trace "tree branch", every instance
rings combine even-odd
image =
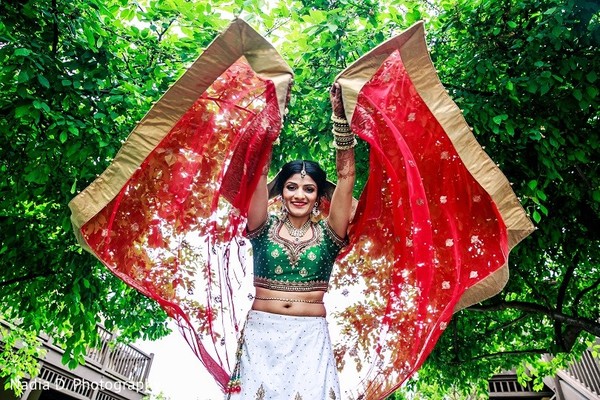
[[[22,276],[14,278],[4,281],[0,282],[0,287],[3,287],[11,285],[16,283],[35,279],[40,277],[44,277],[52,275],[56,272],[52,270],[41,273],[32,273]]]
[[[556,306],[556,311],[562,314],[564,301],[569,284],[574,274],[574,272],[577,267],[579,259],[577,252],[576,251],[564,275],[560,286],[558,292]],[[560,345],[563,351],[568,351],[568,347],[563,336],[562,321],[556,319],[554,325],[556,340],[558,345]]]
[[[178,19],[179,15],[178,13],[177,15],[170,20],[167,25],[162,31],[163,32],[158,33],[157,40],[159,43],[161,42],[164,35],[169,29],[176,20]]]
[[[509,309],[514,309],[542,314],[548,316],[557,321],[580,328],[596,336],[600,336],[600,323],[597,322],[591,319],[569,316],[546,307],[533,303],[515,301],[507,302],[503,301],[498,303],[486,305],[478,305],[472,306],[466,309],[468,311],[476,311],[480,312],[495,311],[499,311]]]
[[[520,322],[525,319],[530,317],[530,315],[526,313],[524,313],[518,317],[499,326],[494,328],[494,331],[497,331],[505,329],[510,327]],[[488,331],[485,336],[488,337],[487,334],[493,333]]]
[[[575,298],[574,299],[573,304],[571,308],[572,309],[572,313],[578,317],[578,311],[577,313],[578,305],[579,303],[584,296],[591,291],[598,288],[600,285],[600,279],[599,277],[592,285],[585,289],[579,292]]]
[[[579,257],[576,251],[575,254],[563,277],[563,279],[558,291],[556,306],[557,312],[562,313],[564,301],[567,289],[576,269],[579,261]]]
[[[53,27],[53,35],[51,48],[52,54],[56,55],[58,48],[59,33],[58,26],[58,18],[57,13],[58,15],[57,6],[57,2],[56,0],[52,0],[52,5]]]
[[[480,360],[488,358],[502,357],[511,355],[534,354],[546,354],[550,352],[548,349],[528,349],[524,350],[506,351],[502,352],[492,353],[485,354],[478,356],[465,360],[460,360],[460,363],[462,363]]]
[[[266,32],[264,36],[267,37],[269,37],[273,32],[289,22],[290,22],[291,18],[292,17],[288,17],[281,20],[281,22],[274,25],[273,26],[273,27]]]
[[[538,285],[534,285],[530,282],[529,278],[530,277],[523,273],[519,273],[520,278],[524,281],[527,286],[532,290],[532,294],[536,294],[534,295],[539,298],[547,307],[551,307],[551,303],[548,298],[542,293],[538,290],[537,286],[540,286]]]

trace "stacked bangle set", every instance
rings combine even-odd
[[[356,147],[357,141],[353,133],[350,128],[348,121],[344,118],[340,118],[334,115],[332,115],[331,119],[333,123],[333,127],[332,132],[334,136],[333,147],[339,150],[348,150]]]

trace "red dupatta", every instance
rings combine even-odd
[[[149,112],[132,133],[108,169],[70,203],[75,232],[82,246],[93,254],[116,275],[144,294],[156,300],[177,323],[187,342],[224,391],[234,365],[237,336],[252,292],[243,279],[247,274],[246,247],[241,235],[251,195],[271,152],[272,144],[280,132],[283,112],[292,72],[270,44],[239,18],[207,48],[203,54]]]
[[[427,54],[421,25],[415,26],[364,56],[340,75],[347,115],[354,131],[371,146],[370,174],[350,230],[350,244],[340,256],[332,281],[332,296],[340,300],[333,307],[339,335],[334,334],[335,353],[347,398],[380,399],[391,393],[422,364],[455,310],[495,294],[505,284],[508,251],[531,230],[531,226],[503,175],[478,146],[453,102],[444,93]],[[279,131],[292,71],[266,41],[241,20],[236,20],[206,51],[136,127],[109,168],[70,203],[75,231],[82,245],[124,281],[160,303],[177,322],[187,342],[224,391],[234,366],[237,336],[251,295],[247,244],[241,236],[249,201]]]
[[[359,200],[357,212],[350,228],[350,244],[341,258],[333,283],[341,295],[358,301],[337,308],[335,316],[342,336],[335,349],[338,366],[350,369],[347,377],[359,377],[359,386],[347,394],[351,397],[382,399],[389,395],[417,370],[431,351],[455,311],[489,297],[500,291],[508,279],[507,264],[509,250],[532,231],[532,226],[505,177],[476,141],[458,108],[442,87],[428,54],[424,38],[423,25],[419,23],[365,55],[339,75],[347,116],[355,133],[370,144],[370,167],[368,181]]]

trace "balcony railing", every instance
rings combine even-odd
[[[593,357],[591,349],[587,349],[583,354],[582,358],[577,362],[574,363],[564,372],[577,381],[586,388],[596,395],[600,397],[600,363],[598,359]]]
[[[541,398],[548,397],[555,394],[545,386],[541,391],[535,391],[531,382],[527,382],[525,386],[523,386],[518,382],[516,374],[508,373],[497,375],[488,381],[489,395],[490,399],[500,398],[504,397],[511,398],[519,397],[526,398]]]
[[[149,355],[130,345],[117,342],[116,336],[103,327],[98,325],[97,327],[100,338],[100,347],[89,349],[85,358],[87,367],[102,373],[111,375],[116,379],[121,381],[130,383],[130,386],[137,391],[142,390],[145,386],[151,366],[153,358],[153,354]],[[62,354],[64,350],[52,343],[51,339],[43,334],[42,339],[46,347]],[[0,325],[11,330],[11,325],[5,321],[0,320]],[[0,335],[0,346],[4,345],[3,344]]]
[[[128,344],[120,343],[116,341],[116,336],[101,326],[98,326],[98,330],[101,340],[101,344],[99,348],[93,348],[88,351],[86,358],[88,365],[93,366],[103,371],[108,372],[124,381],[132,383],[136,385],[145,384],[152,364],[153,355],[148,355]]]

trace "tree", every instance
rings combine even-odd
[[[181,0],[150,0],[130,3],[124,0],[75,0],[67,3],[49,0],[0,3],[0,129],[6,139],[0,145],[0,317],[20,321],[20,329],[31,337],[43,330],[67,346],[65,362],[80,363],[87,347],[97,342],[95,324],[101,321],[110,329],[119,329],[123,339],[156,338],[166,333],[165,315],[156,305],[125,286],[75,244],[68,217],[67,202],[104,170],[133,126],[233,15],[241,15],[273,42],[296,73],[289,113],[273,161],[273,171],[291,158],[334,158],[327,129],[329,110],[327,91],[336,74],[366,51],[420,19],[425,17],[433,59],[443,82],[493,159],[500,164],[539,230],[515,249],[510,260],[512,277],[504,291],[493,299],[458,313],[410,388],[423,393],[469,393],[496,371],[529,363],[541,376],[567,359],[561,356],[548,365],[539,362],[539,352],[579,355],[589,334],[598,335],[600,326],[598,247],[600,205],[598,103],[598,4],[577,0],[513,0],[504,2],[455,0],[409,1],[287,0],[275,3],[258,0],[207,3]],[[362,143],[357,152],[359,171],[358,193],[367,176],[368,149]],[[14,382],[26,369],[0,370]]]
[[[541,386],[541,378],[564,366],[572,357],[577,357],[590,341],[590,336],[600,336],[599,271],[600,200],[599,179],[600,145],[597,74],[600,61],[599,54],[600,34],[597,3],[581,1],[552,1],[463,1],[440,3],[439,18],[430,34],[434,61],[445,84],[471,124],[478,139],[513,183],[514,189],[539,229],[515,249],[510,259],[511,279],[502,293],[490,300],[460,312],[419,374],[418,391],[426,390],[421,383],[434,382],[443,387],[461,389],[464,395],[477,383],[482,391],[488,391],[482,377],[517,367],[522,380],[528,379],[526,371],[536,376],[536,384]],[[546,363],[539,358],[542,353],[554,354],[558,357]]]
[[[133,125],[172,82],[185,66],[212,37],[216,29],[208,18],[188,20],[189,26],[179,26],[182,32],[190,29],[192,21],[200,26],[187,36],[174,35],[172,25],[182,15],[176,8],[154,3],[146,8],[134,3],[78,0],[70,2],[49,1],[2,2],[0,6],[0,126],[4,139],[0,145],[0,267],[0,318],[19,322],[20,331],[34,336],[43,330],[67,348],[63,361],[73,367],[82,361],[87,347],[99,343],[95,325],[102,321],[108,329],[119,329],[123,339],[155,338],[166,334],[165,315],[158,306],[124,285],[75,244],[69,221],[68,201],[106,167]],[[15,385],[25,369],[3,368],[0,374]],[[211,12],[206,6],[197,5],[186,11],[198,17]],[[10,359],[11,346],[4,348],[4,359]]]

